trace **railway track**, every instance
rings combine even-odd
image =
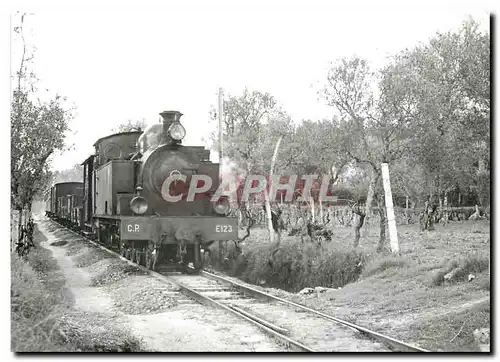
[[[354,351],[365,352],[428,352],[427,350],[406,343],[355,324],[326,314],[297,303],[277,297],[218,275],[204,271],[194,275],[190,275],[168,272],[158,272],[150,270],[127,259],[115,252],[58,223],[61,227],[105,251],[140,269],[161,281],[170,283],[179,287],[184,294],[198,302],[208,306],[222,309],[239,317],[256,326],[280,343],[294,351],[305,352],[350,352]]]

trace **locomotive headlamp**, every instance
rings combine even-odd
[[[215,212],[220,215],[225,215],[229,213],[230,209],[230,204],[229,200],[225,197],[220,197],[218,200],[213,202],[213,207]]]
[[[130,207],[134,213],[139,214],[143,214],[147,211],[148,207],[148,203],[146,199],[144,197],[140,196],[135,196],[130,202]]]
[[[185,137],[186,133],[185,129],[180,123],[176,122],[177,123],[174,123],[170,126],[168,131],[171,137],[175,140],[179,141],[183,139]]]

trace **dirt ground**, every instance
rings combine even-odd
[[[132,314],[124,314],[117,305],[122,303],[119,294],[113,293],[109,285],[99,287],[91,286],[91,280],[95,277],[92,266],[78,267],[74,260],[83,260],[86,253],[92,253],[91,249],[79,246],[72,249],[80,249],[77,253],[68,253],[68,248],[72,243],[56,246],[51,244],[63,240],[69,240],[76,237],[68,232],[50,232],[48,226],[48,222],[38,222],[39,230],[48,238],[40,245],[52,252],[54,257],[64,273],[67,286],[74,295],[75,301],[74,308],[79,311],[100,313],[115,322],[123,328],[130,331],[143,342],[147,351],[176,352],[210,351],[215,352],[287,351],[285,347],[279,345],[254,327],[222,311],[208,308],[196,303],[177,293],[175,287],[163,283],[147,276],[141,276],[151,283],[151,289],[160,289],[169,291],[176,300],[168,310],[156,313],[145,307],[143,313],[136,311]],[[126,278],[138,278],[138,275],[131,275]],[[95,326],[95,332],[99,334],[99,326]],[[119,282],[124,283],[128,279],[123,279]],[[156,299],[151,299],[151,303],[155,303]]]
[[[416,224],[398,227],[400,255],[382,255],[374,253],[377,239],[377,229],[368,229],[359,249],[371,255],[359,280],[336,290],[304,295],[259,286],[255,287],[361,325],[390,336],[432,351],[479,351],[481,347],[473,335],[475,330],[490,327],[490,278],[489,269],[484,270],[484,260],[489,261],[490,251],[490,223],[485,221],[472,222],[452,222],[446,226],[437,225],[436,230],[421,232]],[[80,245],[50,246],[54,241],[71,238],[71,234],[63,232],[49,233],[41,222],[40,229],[49,239],[43,245],[51,251],[65,273],[68,284],[75,296],[75,308],[101,312],[116,320],[144,342],[147,350],[156,351],[285,351],[284,347],[279,346],[258,330],[221,311],[203,307],[178,294],[174,287],[145,276],[130,274],[125,279],[115,280],[94,287],[92,281],[99,277],[97,265],[105,263]],[[474,279],[438,282],[454,263],[464,263],[473,270],[477,263],[483,262],[482,271],[473,273]],[[167,297],[152,293],[144,296],[146,302],[129,305],[133,295],[141,294],[145,284],[153,290],[167,291]],[[352,229],[342,228],[337,231],[335,242],[350,245]],[[124,293],[123,285],[129,285],[130,293]],[[158,307],[159,300],[166,305]],[[85,266],[76,267],[77,262]],[[250,237],[247,243],[254,242]]]
[[[271,288],[255,287],[347,320],[432,351],[479,351],[480,347],[473,336],[474,329],[489,328],[490,320],[490,272],[488,266],[490,255],[490,221],[451,222],[446,226],[436,224],[436,230],[422,232],[416,224],[398,226],[400,255],[380,255],[375,252],[378,236],[378,228],[374,227],[365,230],[359,249],[370,256],[361,276],[356,282],[348,284],[342,288],[319,294],[301,295]],[[472,270],[466,274],[464,279],[436,284],[438,279],[447,273],[455,261]],[[334,242],[349,248],[354,235],[352,228],[339,228],[334,231]],[[256,229],[244,244],[263,243],[268,231]],[[473,275],[474,279],[468,280],[468,273]],[[288,236],[281,241],[286,242]]]

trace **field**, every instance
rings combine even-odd
[[[334,228],[334,241],[319,246],[313,244],[305,238],[303,242],[295,237],[283,237],[280,247],[272,259],[270,255],[277,245],[269,245],[266,229],[255,229],[241,247],[243,253],[236,253],[234,247],[229,246],[224,260],[217,258],[217,246],[214,246],[210,260],[213,266],[245,281],[264,287],[275,288],[274,292],[281,294],[307,305],[409,342],[416,343],[432,351],[478,351],[478,345],[473,336],[474,329],[489,328],[490,314],[489,302],[490,290],[490,221],[455,221],[446,226],[436,225],[436,230],[422,232],[417,224],[398,226],[400,249],[399,255],[381,254],[375,251],[378,240],[378,228],[372,227],[365,231],[359,246],[355,251],[351,246],[354,235],[353,228]],[[320,294],[301,295],[296,293],[303,288],[318,286],[336,288]],[[453,275],[445,277],[451,270]]]

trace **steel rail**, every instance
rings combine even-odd
[[[371,337],[402,352],[431,352],[422,348],[412,345],[361,326],[332,316],[313,309],[301,304],[277,297],[248,286],[246,286],[218,275],[202,270],[198,274],[219,282],[228,284],[242,291],[247,294],[257,297],[275,301],[298,308],[319,316],[325,319],[341,324]],[[222,304],[189,288],[181,283],[177,282],[166,276],[146,268],[129,260],[117,253],[62,225],[51,219],[50,220],[72,233],[83,238],[92,244],[130,264],[151,275],[157,279],[163,281],[167,280],[169,282],[176,285],[188,295],[203,304],[220,308],[235,314],[262,329],[272,336],[281,340],[301,351],[315,352],[310,348],[305,346],[270,328],[264,324],[259,323],[259,318],[254,316],[246,316],[238,311],[228,306]]]
[[[203,270],[204,271],[200,271],[200,275],[224,283],[228,284],[250,295],[275,301],[299,308],[306,311],[322,317],[326,319],[349,327],[370,336],[379,341],[406,352],[430,352],[430,351],[409,344],[369,329],[332,316],[310,308],[304,305],[277,297],[248,286],[246,286],[218,275],[213,274]]]
[[[51,219],[55,223],[70,232],[82,238],[97,247],[122,260],[144,272],[152,276],[156,279],[162,282],[167,282],[175,285],[180,288],[182,292],[202,304],[213,307],[225,310],[245,320],[261,329],[280,343],[299,352],[316,352],[316,351],[270,328],[268,322],[261,323],[261,319],[247,312],[244,314],[237,310],[223,304],[207,296],[201,294],[179,282],[168,277],[129,260],[117,253],[101,245],[55,221]]]

